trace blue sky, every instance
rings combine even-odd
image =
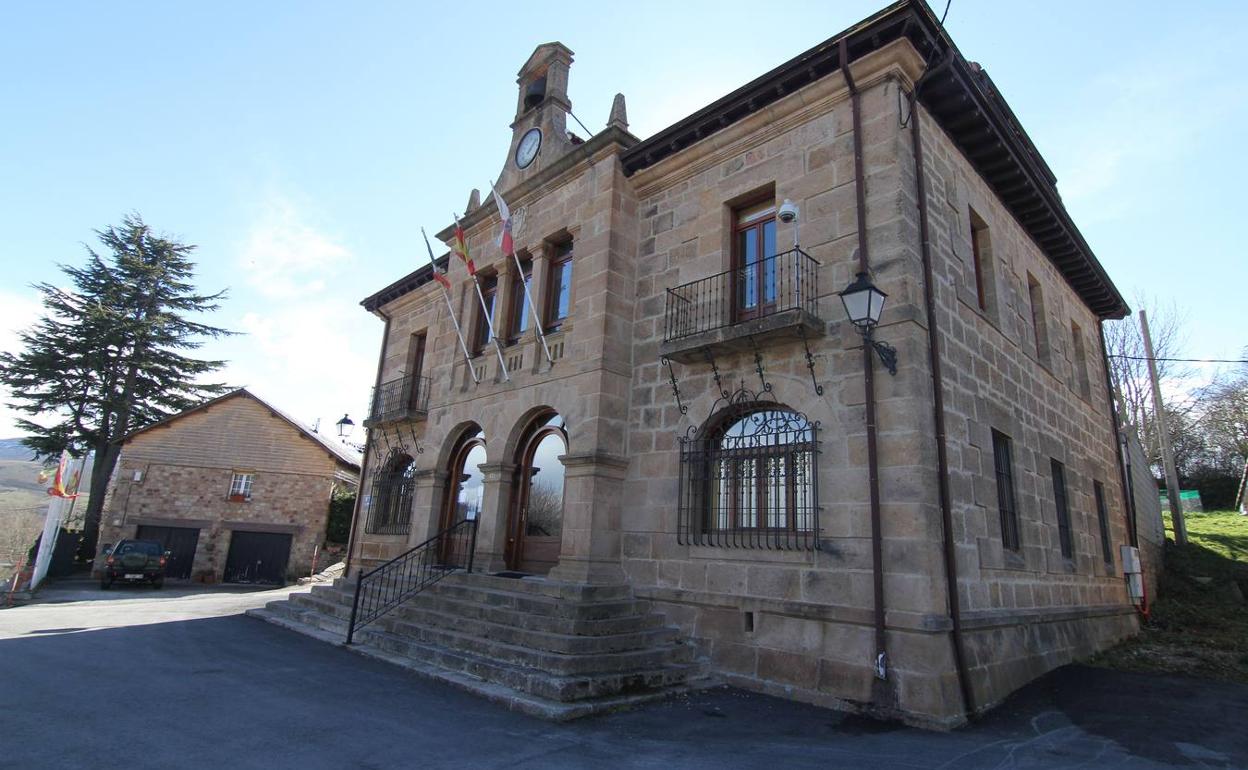
[[[419,226],[437,230],[503,167],[515,102],[515,73],[538,43],[559,39],[577,53],[569,88],[575,114],[593,131],[603,128],[615,92],[626,94],[632,131],[644,138],[882,7],[879,1],[757,3],[493,4],[230,2],[209,3],[26,3],[6,6],[0,34],[0,349],[13,349],[16,330],[30,325],[38,310],[30,282],[60,280],[56,262],[80,262],[93,232],[136,210],[157,229],[198,245],[201,285],[231,292],[217,322],[248,334],[209,347],[204,354],[231,360],[223,379],[254,388],[306,422],[361,416],[372,379],[381,326],[357,301],[424,262]],[[1061,194],[1090,244],[1126,296],[1176,302],[1187,317],[1188,355],[1237,359],[1248,342],[1242,307],[1248,275],[1240,223],[1248,90],[1242,83],[1235,31],[1248,26],[1248,4],[1232,3],[954,1],[946,24],[964,54],[987,68],[1057,175]],[[11,411],[0,407],[0,437],[14,435]]]

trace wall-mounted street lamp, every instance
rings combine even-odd
[[[355,424],[350,418],[348,414],[345,414],[336,424],[339,439],[345,439],[351,434],[354,429]]]
[[[872,283],[865,272],[859,272],[852,283],[839,293],[850,321],[854,324],[863,336],[864,343],[872,346],[891,375],[895,376],[897,369],[897,352],[895,348],[883,342],[873,340],[873,330],[879,321],[887,295]]]

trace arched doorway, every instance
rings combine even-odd
[[[558,457],[567,451],[566,428],[561,417],[552,411],[538,415],[526,431],[518,449],[517,468],[508,525],[509,536],[506,561],[509,569],[534,574],[547,574],[558,561],[562,538],[564,498],[564,468]]]
[[[448,474],[439,529],[445,530],[467,520],[479,520],[484,490],[484,475],[478,466],[486,462],[485,440],[479,429],[470,429],[461,436],[451,454],[447,468]],[[448,538],[443,545],[443,561],[450,558],[452,554],[466,554],[467,543],[457,542],[471,537],[471,532],[463,531],[454,538]]]

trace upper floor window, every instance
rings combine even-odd
[[[681,440],[681,490],[679,504],[679,534],[681,543],[727,547],[798,549],[817,548],[818,508],[816,470],[817,446],[817,424],[809,422],[804,415],[767,402],[744,402],[732,405],[721,418],[698,435]]]
[[[555,247],[549,270],[548,302],[546,316],[546,330],[552,332],[558,330],[570,312],[573,266],[573,251],[571,241]]]
[[[733,254],[735,315],[742,320],[768,314],[773,311],[777,300],[776,249],[776,209],[774,197],[765,201],[737,209],[734,213],[734,239]]]
[[[531,311],[529,307],[527,290],[531,290],[532,266],[532,261],[528,259],[521,259],[521,271],[512,270],[512,282],[510,304],[510,315],[508,327],[508,344],[516,343],[528,331],[531,315]]]
[[[1073,557],[1073,540],[1068,503],[1067,490],[1063,464],[1055,459],[1051,459],[1051,470],[1061,554],[1068,559]]]
[[[991,313],[994,302],[995,277],[989,228],[986,222],[979,216],[975,210],[971,208],[969,216],[971,243],[971,251],[975,284],[976,300],[979,310]]]
[[[484,276],[478,275],[478,283],[484,303],[484,308],[479,308],[478,321],[473,335],[474,353],[480,353],[492,340],[491,325],[496,319],[495,309],[497,290],[497,275]]]
[[[1015,493],[1014,473],[1012,459],[1012,443],[1010,437],[993,429],[992,434],[994,461],[1003,548],[1013,551],[1018,551],[1020,547],[1019,524]]]
[[[1086,355],[1082,331],[1078,324],[1071,322],[1072,346],[1072,364],[1074,371],[1074,384],[1081,396],[1085,399],[1090,398],[1091,392]]]
[[[1046,366],[1050,365],[1050,351],[1045,319],[1045,306],[1042,288],[1037,280],[1029,273],[1027,277],[1032,320],[1036,343],[1036,353],[1039,360]]]
[[[251,496],[254,474],[250,473],[233,472],[229,492],[230,499],[235,500],[249,500]]]

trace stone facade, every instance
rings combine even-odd
[[[466,432],[485,439],[477,559],[491,569],[515,568],[507,550],[514,533],[522,438],[533,416],[553,410],[565,420],[567,447],[560,559],[549,578],[580,582],[626,581],[698,643],[717,674],[742,686],[838,707],[866,710],[930,726],[951,726],[964,719],[947,589],[941,495],[942,472],[948,483],[961,636],[974,710],[987,708],[1036,675],[1097,650],[1137,630],[1124,587],[1116,548],[1127,541],[1114,423],[1098,336],[1101,318],[922,101],[912,117],[907,100],[925,69],[925,57],[908,37],[861,49],[848,66],[859,95],[863,191],[871,279],[889,295],[875,335],[897,349],[896,376],[873,364],[875,425],[867,426],[863,339],[846,319],[837,292],[860,270],[851,80],[838,71],[788,87],[781,67],[778,87],[758,109],[745,97],[725,97],[721,120],[691,141],[636,140],[621,122],[524,174],[510,166],[502,179],[512,212],[524,212],[516,247],[532,258],[537,307],[546,308],[554,247],[571,239],[574,279],[571,315],[548,342],[557,360],[549,367],[531,331],[504,352],[511,379],[504,381],[491,348],[473,359],[481,384],[473,384],[437,286],[426,270],[384,290],[363,303],[387,321],[379,384],[410,374],[413,335],[426,335],[423,374],[430,376],[428,413],[401,425],[382,426],[372,442],[374,471],[384,445],[407,440],[417,467],[409,533],[403,536],[369,534],[357,514],[354,553],[364,567],[399,553],[437,532],[460,472],[448,464]],[[682,537],[682,441],[706,432],[725,413],[724,393],[756,393],[761,403],[818,420],[817,537],[809,549],[701,546]],[[796,224],[777,221],[777,252],[795,243],[818,264],[813,309],[800,324],[754,318],[692,342],[672,338],[671,290],[734,270],[734,213],[742,203],[795,201],[801,212]],[[913,133],[921,120],[933,286],[931,286],[942,363],[947,466],[942,468],[934,430],[935,408]],[[469,209],[463,217],[479,270],[508,277],[513,269],[494,244],[500,221],[492,204]],[[1019,548],[1004,548],[994,463],[993,430],[1011,438]],[[886,675],[878,678],[874,588],[875,570],[870,477],[878,477]],[[480,313],[471,283],[460,261],[449,261],[454,304],[461,325],[470,330]],[[1052,460],[1064,465],[1072,554],[1063,557],[1051,471]],[[1100,484],[1112,553],[1104,560],[1094,483]],[[511,280],[499,280],[501,308],[511,307]],[[520,110],[515,131],[542,122]],[[979,278],[976,277],[971,224],[978,230]],[[922,7],[892,8],[889,14],[928,13]],[[879,455],[873,465],[868,445],[873,428]],[[752,110],[736,118],[731,98]]]
[[[324,545],[330,497],[335,485],[357,486],[359,470],[346,452],[310,433],[245,390],[237,391],[126,437],[110,486],[101,522],[100,546],[135,537],[142,526],[187,528],[199,531],[190,572],[192,580],[219,583],[223,578],[232,538],[239,532],[290,534],[292,542],[284,574],[290,580],[309,574],[315,549]],[[252,473],[253,481],[248,499],[232,499],[231,482],[235,473]]]

